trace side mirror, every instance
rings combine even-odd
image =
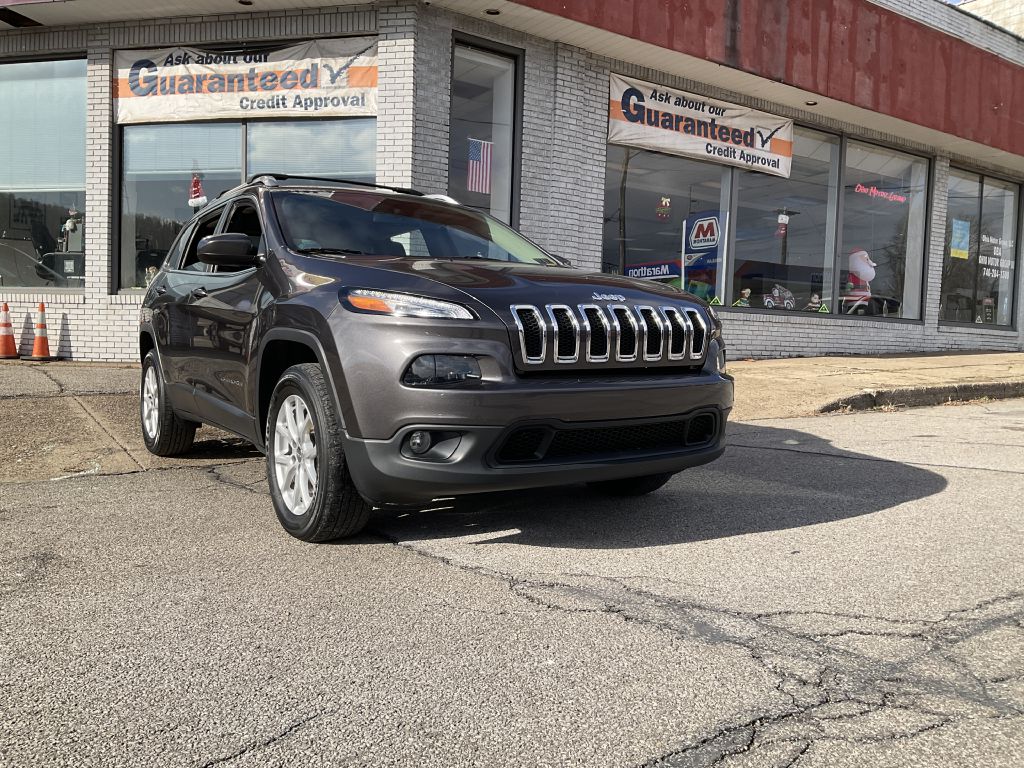
[[[197,256],[201,262],[217,266],[238,267],[248,267],[257,266],[262,262],[251,239],[248,235],[237,233],[223,233],[205,237],[200,240],[197,247]]]

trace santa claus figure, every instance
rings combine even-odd
[[[854,299],[871,297],[870,281],[875,277],[875,268],[877,264],[871,260],[867,252],[863,250],[855,250],[849,255],[848,278],[846,286],[846,297]]]

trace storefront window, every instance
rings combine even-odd
[[[511,58],[457,44],[454,49],[454,59],[451,91],[449,155],[449,194],[462,203],[488,212],[506,223],[511,223],[513,178],[512,169],[514,133],[516,60]]]
[[[734,274],[730,304],[734,306],[828,313],[834,305],[832,273],[840,146],[837,137],[797,128],[794,133],[792,168],[790,178],[743,170],[736,173],[738,208],[736,218]]]
[[[329,121],[306,121],[249,123],[247,129],[247,176],[260,173],[285,173],[375,182],[376,119],[370,118]]]
[[[926,160],[895,151],[851,141],[847,148],[844,182],[843,234],[839,258],[839,288],[838,311],[843,314],[920,318],[926,214],[928,164]]]
[[[1012,322],[1012,297],[1016,263],[1017,186],[1000,181],[954,170],[950,174],[946,236],[943,263],[940,318],[947,321],[1007,326]]]
[[[121,249],[121,287],[142,287],[147,285],[162,263],[168,249],[181,227],[200,207],[223,191],[238,185],[242,178],[242,125],[237,123],[126,125],[123,134],[123,163]]]
[[[0,287],[83,287],[85,272],[84,235],[86,223],[85,174],[86,64],[80,60],[0,64]]]
[[[285,122],[217,123],[192,123],[124,126],[123,133],[123,174],[121,198],[121,288],[144,288],[160,266],[180,227],[204,204],[256,173],[286,173],[368,181],[375,180],[376,121],[372,118]]]
[[[609,144],[605,188],[603,260],[605,271],[668,282],[708,300],[721,295],[724,272],[720,268],[724,251],[729,171],[727,167],[644,150]]]

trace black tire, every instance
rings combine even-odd
[[[292,536],[307,542],[322,542],[356,535],[366,526],[372,507],[359,494],[350,475],[344,455],[341,426],[333,404],[334,400],[322,370],[317,364],[306,363],[289,367],[279,379],[271,399],[265,432],[268,482],[276,514],[282,526]],[[292,486],[298,487],[299,476],[283,492],[279,485],[277,472],[278,449],[275,437],[277,423],[282,407],[291,396],[297,396],[306,408],[312,425],[312,443],[316,449],[315,461],[316,483],[312,499],[301,513],[293,513],[285,499],[285,492],[292,492]],[[290,454],[282,451],[281,458],[286,462]]]
[[[197,424],[180,418],[174,411],[166,395],[166,389],[156,350],[150,350],[144,358],[140,383],[140,404],[139,408],[140,424],[144,442],[148,450],[155,455],[166,457],[181,455],[189,450],[193,445]],[[155,378],[155,402],[149,399],[148,403],[155,414],[155,428],[151,429],[146,423],[147,393],[147,377],[150,371]]]
[[[595,491],[605,495],[617,497],[632,497],[645,495],[656,491],[662,487],[673,477],[672,473],[657,474],[616,480],[592,482],[587,485]]]

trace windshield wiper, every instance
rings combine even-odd
[[[341,248],[316,247],[314,248],[299,248],[294,250],[301,254],[324,254],[328,255],[333,254],[344,254],[365,255],[365,252],[353,249]]]

